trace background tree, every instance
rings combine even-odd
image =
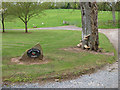
[[[113,2],[111,3],[112,5],[112,12],[113,20],[113,24],[114,26],[116,22],[115,11],[115,4],[117,3]]]
[[[98,10],[101,11],[111,11],[112,10],[110,6],[110,3],[108,2],[97,2]]]
[[[71,7],[70,3],[68,1],[67,5],[67,9],[70,9]]]
[[[2,26],[2,30],[3,34],[5,31],[5,27],[4,23],[7,16],[9,15],[8,11],[7,7],[8,9],[8,3],[6,3],[2,2],[1,15]]]
[[[115,25],[116,21],[115,13],[116,9],[116,4],[117,6],[116,2],[99,2],[98,4],[97,2],[98,8],[98,10],[101,11],[112,11],[113,21],[113,25]]]
[[[17,3],[14,2],[9,4],[10,6],[9,12],[13,15],[19,18],[25,25],[25,32],[27,33],[28,32],[27,25],[29,21],[31,18],[36,16],[42,13],[42,11],[43,11],[48,8],[50,4],[46,2],[47,3],[43,2],[44,3],[38,2],[15,2]]]
[[[117,1],[115,7],[116,11],[120,11],[120,0],[118,3]]]
[[[81,2],[81,8],[82,22],[82,41],[81,42],[82,46],[80,46],[84,49],[85,48],[90,48],[88,49],[93,50],[97,51],[98,49],[99,42],[98,35],[98,25],[97,20],[98,18],[97,5],[95,2]]]

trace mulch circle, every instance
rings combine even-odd
[[[13,57],[15,58],[11,58],[11,62],[14,63],[19,64],[28,65],[41,64],[46,64],[50,62],[50,60],[45,58],[42,59],[44,60],[40,60],[30,61],[21,61],[20,58],[22,57]]]
[[[87,52],[94,54],[100,54],[107,55],[114,56],[114,52],[100,52],[92,51],[85,49],[84,50],[80,48],[76,47],[70,47],[66,48],[59,49],[62,50],[76,53]]]

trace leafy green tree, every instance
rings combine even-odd
[[[120,11],[120,0],[118,3],[117,1],[115,7],[116,11]]]
[[[7,16],[9,15],[8,11],[7,7],[8,9],[8,3],[4,3],[3,1],[1,11],[1,15],[2,27],[2,31],[4,34],[5,30],[5,24],[4,23]]]
[[[108,2],[98,2],[97,4],[99,12],[100,11],[111,11],[112,10],[110,6],[110,3]]]
[[[67,5],[67,9],[70,9],[71,7],[69,2]]]
[[[10,7],[9,11],[11,14],[12,15],[13,15],[19,18],[25,25],[25,33],[29,32],[28,31],[27,27],[28,23],[30,20],[32,18],[39,15],[40,14],[46,9],[48,9],[48,8],[50,4],[51,3],[45,2],[18,2],[14,3],[16,2],[12,2],[8,5],[11,5],[8,7]]]

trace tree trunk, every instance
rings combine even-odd
[[[2,22],[3,34],[5,32],[4,23],[4,17],[2,12]]]
[[[91,49],[89,50],[93,50],[97,51],[98,49],[99,42],[98,39],[98,28],[97,19],[98,17],[97,6],[95,2],[81,2],[81,7],[82,21],[82,43],[81,41],[82,45],[82,49],[86,49],[84,48],[88,47]]]
[[[113,21],[113,25],[115,25],[116,20],[115,17],[116,19],[115,14],[115,2],[112,2],[112,11]]]
[[[25,33],[28,33],[27,26],[27,21],[25,21]]]

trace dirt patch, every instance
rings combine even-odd
[[[107,55],[114,56],[114,52],[110,53],[109,51],[109,53],[105,52],[99,52],[91,51],[86,49],[84,50],[80,48],[76,47],[69,47],[67,48],[63,48],[59,50],[62,50],[72,52],[77,53],[84,52],[88,52],[94,54],[100,54]]]
[[[20,61],[20,58],[22,57],[14,57],[16,58],[11,58],[11,62],[14,63],[19,64],[28,65],[41,64],[46,64],[50,62],[52,60],[46,59],[48,58],[43,58],[43,60],[28,61],[27,62],[23,61]]]

